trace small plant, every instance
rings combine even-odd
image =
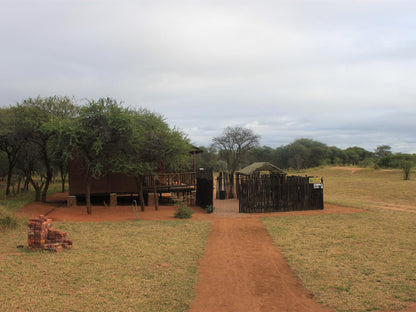
[[[1,210],[0,211],[0,229],[11,229],[16,227],[17,225],[17,219],[8,213]]]
[[[213,213],[215,209],[216,208],[212,205],[207,205],[206,208],[206,212],[209,213]]]
[[[174,213],[174,217],[176,218],[183,219],[188,219],[192,217],[193,212],[189,207],[188,209],[187,203],[188,197],[186,196],[182,196],[184,197],[179,197],[181,198],[174,199],[175,205],[177,207],[177,211]]]

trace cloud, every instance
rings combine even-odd
[[[227,125],[248,127],[261,135],[262,143],[273,147],[289,143],[298,137],[308,137],[341,147],[358,145],[372,150],[379,144],[391,144],[395,151],[416,152],[412,121],[416,116],[413,102],[416,96],[413,81],[416,66],[415,3],[411,1],[375,0],[353,1],[306,1],[249,1],[245,0],[207,1],[80,1],[19,1],[5,0],[0,3],[0,39],[3,44],[0,54],[2,73],[0,80],[0,105],[9,105],[31,96],[67,95],[82,98],[114,97],[130,106],[142,106],[163,114],[171,124],[183,129],[197,145],[208,145]]]

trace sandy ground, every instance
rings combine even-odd
[[[199,276],[195,291],[196,295],[189,312],[237,312],[276,311],[283,312],[334,311],[319,304],[306,291],[292,272],[282,255],[280,248],[274,245],[271,238],[261,222],[259,217],[279,216],[354,213],[361,212],[359,209],[326,204],[324,211],[309,211],[257,214],[238,214],[238,200],[215,200],[215,213],[207,214],[204,210],[198,207],[192,207],[194,214],[191,220],[203,220],[210,221],[212,226],[204,256],[201,260],[198,271]],[[131,206],[106,207],[102,206],[93,206],[91,215],[86,214],[86,206],[67,207],[65,201],[67,194],[59,193],[48,198],[48,203],[30,203],[17,212],[18,216],[35,217],[45,213],[54,221],[88,222],[133,220],[137,218]],[[175,206],[160,206],[157,212],[153,206],[147,206],[144,212],[139,210],[139,220],[178,220],[173,217]],[[416,312],[416,305],[412,305],[406,312]]]
[[[134,220],[136,216],[131,206],[120,206],[115,207],[95,206],[92,207],[92,214],[88,215],[84,206],[67,207],[66,203],[67,193],[57,193],[47,198],[47,203],[39,203],[33,202],[26,205],[16,213],[17,216],[28,217],[36,217],[42,214],[46,215],[54,221],[87,222],[121,221]],[[259,213],[251,214],[242,214],[238,213],[238,199],[228,199],[226,200],[216,200],[214,204],[215,208],[214,214],[207,214],[202,208],[196,207],[190,207],[194,212],[193,216],[191,220],[205,220],[212,221],[221,218],[253,218],[277,216],[306,215],[352,213],[359,212],[359,209],[326,204],[324,210],[319,210],[271,213],[263,214]],[[145,211],[138,210],[139,219],[144,220],[178,220],[173,217],[175,210],[175,206],[159,206],[158,212],[153,205],[145,206]]]

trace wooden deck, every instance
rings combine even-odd
[[[188,192],[196,189],[196,172],[185,172],[183,173],[166,173],[154,175],[146,175],[144,178],[144,193]],[[91,184],[91,194],[108,194],[112,193],[123,194],[138,194],[138,189],[136,179],[133,177],[122,174],[113,173],[96,180],[93,180]],[[70,178],[69,191],[70,195],[85,195],[85,176],[78,170],[70,170],[69,174]]]

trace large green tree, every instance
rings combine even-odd
[[[71,99],[67,97],[54,96],[50,97],[42,97],[38,96],[37,98],[29,98],[22,101],[12,108],[19,123],[15,128],[15,132],[21,145],[23,157],[20,162],[20,167],[25,173],[36,193],[36,201],[46,201],[46,195],[54,174],[54,152],[57,148],[55,138],[60,135],[58,129],[60,122],[67,120],[74,110],[74,106]]]
[[[292,143],[286,147],[290,156],[289,157],[289,166],[295,169],[300,169],[314,167],[321,165],[328,156],[328,148],[326,144],[310,139],[306,138],[302,138],[296,140]]]
[[[110,172],[116,172],[124,155],[132,152],[126,143],[130,140],[133,132],[129,109],[123,107],[115,99],[109,98],[101,98],[97,100],[91,100],[79,109],[79,114],[75,122],[75,126],[72,128],[73,132],[71,137],[72,145],[71,153],[85,173],[85,182],[87,213],[91,214],[92,210],[91,205],[91,183],[93,179],[97,179],[104,176]]]
[[[189,152],[191,148],[189,141],[182,131],[175,129],[171,129],[162,116],[144,109],[130,111],[132,127],[132,132],[126,144],[130,152],[122,154],[117,165],[118,171],[126,174],[135,177],[137,183],[142,210],[144,210],[143,188],[144,178],[145,175],[153,175],[157,180],[158,171],[162,170],[175,171],[179,171],[186,165],[189,158]],[[156,206],[157,208],[157,198],[155,198]]]

